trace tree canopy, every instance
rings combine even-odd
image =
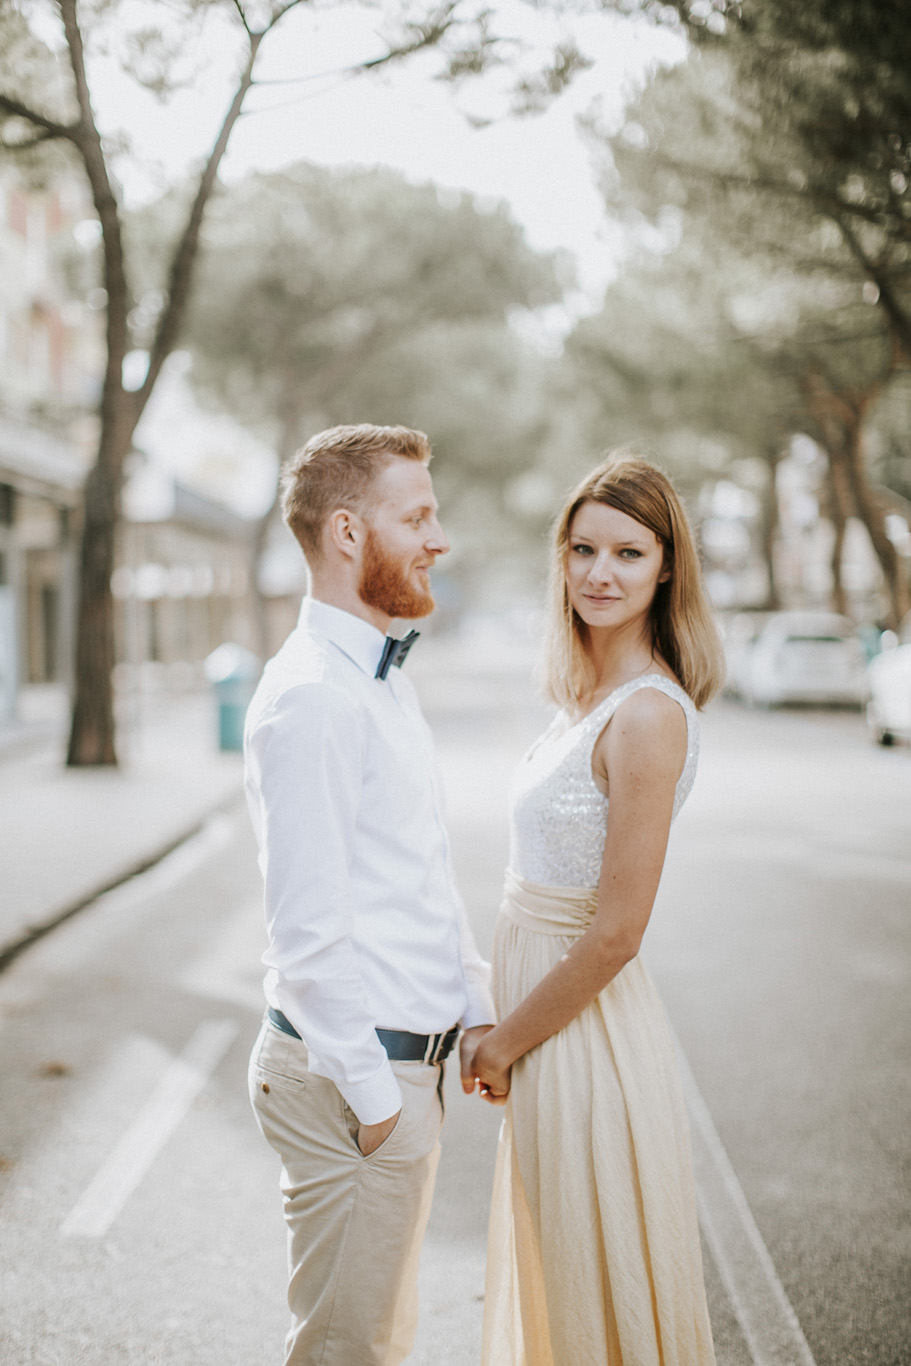
[[[559,300],[566,283],[554,258],[533,252],[503,206],[480,206],[470,197],[410,183],[396,173],[377,170],[333,170],[305,164],[280,173],[249,176],[213,204],[184,341],[193,354],[192,377],[203,396],[269,436],[283,461],[314,431],[337,422],[366,420],[416,426],[431,433],[436,454],[435,479],[447,516],[460,524],[457,542],[474,544],[502,513],[510,482],[534,461],[548,427],[545,356],[521,338],[518,318]],[[137,230],[151,239],[154,211]],[[461,576],[470,578],[471,554],[461,556]],[[501,533],[496,546],[505,553],[507,539]]]
[[[623,363],[638,330],[640,352],[658,359],[650,377],[639,366],[638,389],[674,423],[688,425],[696,414],[700,430],[723,435],[732,450],[764,433],[765,457],[774,461],[774,446],[788,430],[803,430],[821,442],[830,458],[829,500],[837,535],[852,514],[866,524],[890,594],[894,619],[908,607],[907,572],[888,533],[891,498],[877,483],[901,462],[871,468],[867,436],[880,398],[909,364],[908,325],[911,289],[908,226],[911,209],[904,172],[909,126],[905,104],[911,90],[911,65],[901,63],[908,36],[887,53],[868,11],[858,31],[844,6],[811,3],[797,20],[789,8],[757,0],[752,5],[676,6],[697,39],[687,61],[655,75],[619,130],[593,130],[607,148],[602,179],[608,205],[638,231],[648,223],[660,264],[630,268],[634,278],[644,269],[642,289],[662,289],[678,306],[657,319],[647,298],[640,304],[638,324],[618,334]],[[579,342],[608,331],[628,285],[610,291],[604,321],[580,329]],[[680,363],[665,368],[666,333],[675,334]]]

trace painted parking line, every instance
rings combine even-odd
[[[210,1020],[200,1025],[180,1055],[172,1061],[160,1083],[71,1211],[61,1227],[61,1237],[99,1238],[106,1233],[189,1109],[196,1097],[206,1084],[238,1032],[238,1026],[230,1020]]]
[[[690,1119],[700,1224],[751,1354],[754,1366],[816,1366],[795,1312],[789,1300],[682,1049],[675,1038],[680,1073]]]

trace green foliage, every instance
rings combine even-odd
[[[631,388],[650,393],[651,417],[663,413],[667,424],[682,421],[744,444],[767,446],[797,425],[812,431],[812,420],[799,399],[800,378],[810,370],[821,372],[831,388],[876,385],[892,365],[889,318],[871,304],[877,297],[837,224],[818,210],[815,200],[803,192],[799,146],[788,126],[769,123],[754,85],[741,83],[739,70],[726,51],[703,49],[676,68],[660,72],[629,112],[626,126],[612,139],[603,181],[609,205],[633,227],[651,224],[658,255],[633,267],[628,280],[609,292],[602,326],[620,337],[623,355],[604,356],[618,371],[632,365],[637,377]],[[618,328],[615,319],[628,305],[624,295],[638,288],[633,327]],[[754,394],[749,404],[732,402],[733,395]],[[767,398],[759,403],[753,391],[759,386]]]
[[[714,173],[716,195],[724,182],[732,211],[737,213],[737,194],[743,190],[763,198],[768,208],[755,208],[761,232],[773,208],[784,218],[803,214],[835,228],[835,238],[854,277],[875,285],[884,320],[907,356],[911,356],[911,25],[906,0],[811,0],[795,5],[789,0],[673,0],[671,7],[697,41],[706,85],[702,100],[690,99],[688,129],[702,133],[691,156],[678,136],[676,149],[659,145],[659,160],[667,170],[676,159],[693,192],[696,168]],[[707,146],[709,134],[718,139],[717,155]],[[681,130],[666,126],[668,137]]]
[[[484,490],[481,523],[502,512],[510,480],[536,462],[551,423],[546,399],[550,362],[522,340],[510,323],[515,311],[533,310],[561,299],[554,260],[534,253],[503,208],[482,209],[468,196],[451,196],[383,170],[338,171],[302,164],[287,172],[249,177],[213,202],[184,341],[194,355],[193,379],[208,399],[274,436],[284,458],[313,430],[339,422],[405,423],[428,431],[434,443],[437,488],[450,516],[478,523],[477,495]],[[136,228],[152,239],[154,214]]]
[[[327,396],[326,365],[349,368],[379,347],[435,323],[502,317],[513,306],[536,307],[560,297],[552,263],[529,252],[517,227],[501,209],[483,214],[468,197],[447,208],[432,186],[414,186],[389,171],[342,172],[306,165],[273,175],[249,177],[214,203],[205,229],[203,256],[187,336],[204,365],[208,382],[221,399],[250,416],[279,413],[290,388],[303,395],[314,377],[319,391],[308,395],[310,404],[321,407]]]

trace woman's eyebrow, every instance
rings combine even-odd
[[[647,549],[649,543],[643,539],[635,538],[627,538],[622,540],[607,542],[617,548],[628,548]],[[592,546],[595,542],[596,538],[590,538],[584,535],[578,535],[571,537],[571,544],[584,542]]]

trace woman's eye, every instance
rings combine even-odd
[[[642,551],[629,547],[621,551],[621,555],[625,557],[634,559],[641,558]]]
[[[593,551],[591,546],[583,544],[579,544],[571,546],[572,552],[582,555],[591,555]]]

